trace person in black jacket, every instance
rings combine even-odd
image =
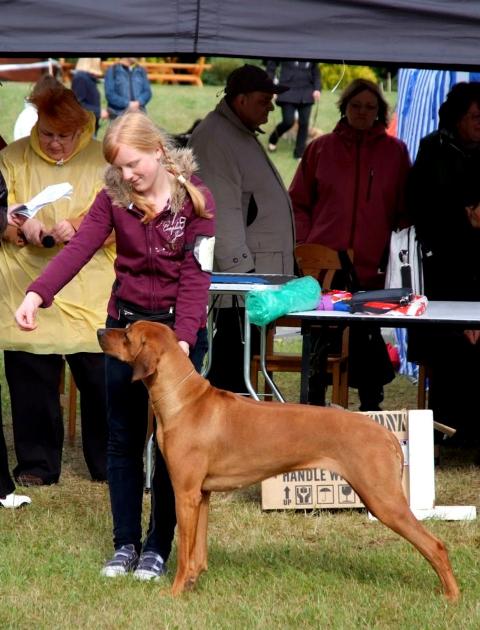
[[[3,425],[1,405],[0,406],[0,507],[11,508],[16,508],[31,502],[29,497],[22,495],[17,495],[14,493],[15,485],[9,471],[7,448],[6,445],[3,430]],[[0,238],[3,233],[7,225],[7,201],[8,195],[5,180],[0,172]],[[4,142],[0,136],[0,146]],[[0,399],[1,397],[1,389],[0,391]]]
[[[298,113],[298,130],[294,152],[294,157],[298,159],[302,157],[307,141],[310,116],[313,103],[319,101],[321,94],[321,80],[318,63],[311,61],[279,61],[269,60],[266,65],[266,70],[270,78],[274,78],[277,72],[277,68],[280,67],[279,83],[289,87],[288,93],[279,94],[276,101],[282,111],[282,120],[276,127],[270,136],[268,142],[269,151],[275,151],[279,138],[295,124],[295,114]]]
[[[422,248],[425,292],[429,300],[480,301],[480,234],[478,205],[480,201],[480,83],[459,83],[453,87],[439,111],[439,129],[423,139],[408,182],[407,201]],[[476,397],[480,367],[480,331],[444,329],[437,327],[409,337],[409,355],[414,360],[419,360],[426,364],[430,375],[429,406],[434,412],[435,419],[457,429],[456,441],[470,445],[478,441],[480,435]]]

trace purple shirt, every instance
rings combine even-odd
[[[108,314],[118,319],[116,298],[120,298],[144,309],[161,312],[175,306],[175,331],[179,340],[185,341],[191,346],[195,344],[198,330],[205,325],[210,273],[202,271],[193,254],[193,247],[198,236],[213,236],[215,232],[215,220],[197,217],[187,193],[182,209],[174,215],[167,207],[147,224],[141,223],[142,213],[134,207],[128,209],[114,205],[105,189],[99,193],[76,234],[69,243],[47,266],[41,275],[26,289],[40,294],[43,301],[42,307],[50,307],[57,292],[72,279],[102,245],[113,229],[115,230],[117,256],[115,262],[116,279],[108,305]],[[215,210],[212,194],[194,175],[191,182],[200,187],[205,197],[207,210],[213,215]]]

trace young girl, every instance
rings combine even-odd
[[[19,328],[32,331],[36,326],[37,308],[50,306],[56,293],[69,282],[102,244],[113,228],[116,235],[117,257],[115,263],[116,278],[108,306],[107,327],[124,327],[136,319],[152,319],[170,324],[176,332],[179,345],[199,370],[206,351],[206,309],[210,279],[208,271],[210,261],[201,260],[200,251],[213,250],[214,208],[211,193],[193,173],[196,167],[190,150],[174,150],[165,136],[144,113],[132,112],[119,117],[108,129],[103,142],[104,157],[111,164],[105,175],[105,188],[99,193],[76,235],[28,288],[26,296],[15,315]],[[115,554],[105,565],[101,574],[112,577],[132,571],[140,579],[155,579],[164,574],[176,522],[173,490],[160,452],[156,448],[156,464],[153,478],[151,516],[147,536],[142,548],[141,514],[143,493],[143,451],[146,434],[148,400],[147,391],[141,382],[131,383],[131,367],[107,356],[106,371],[109,432],[107,473],[113,519]]]

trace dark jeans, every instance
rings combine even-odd
[[[269,143],[276,145],[280,137],[294,125],[295,119],[295,112],[298,111],[298,130],[294,152],[294,158],[301,158],[304,152],[307,140],[309,124],[310,114],[312,108],[312,104],[305,104],[283,103],[279,105],[282,111],[282,121],[276,127],[269,138]]]
[[[107,453],[107,472],[110,494],[113,523],[114,546],[117,550],[121,545],[133,544],[139,553],[142,547],[142,507],[144,484],[144,474],[143,457],[148,421],[148,391],[141,381],[131,382],[132,370],[130,366],[114,358],[106,356],[107,409],[109,434]],[[150,550],[160,554],[165,561],[169,558],[176,522],[174,493],[162,454],[156,445],[155,450],[155,463],[152,484],[150,524],[143,547],[144,551]],[[191,349],[190,358],[196,369],[200,371],[207,348],[207,339],[206,328],[199,331],[195,347]],[[112,328],[124,328],[128,322],[108,317],[106,326]]]
[[[64,427],[60,402],[59,388],[63,363],[62,356],[56,354],[44,355],[18,351],[4,351],[5,371],[10,393],[15,448],[18,464],[13,471],[16,478],[25,473],[40,477],[46,484],[56,483],[60,477],[64,434]],[[103,353],[76,353],[65,356],[80,394],[83,454],[93,480],[106,480],[106,454],[107,436],[106,403],[104,368],[105,361]]]
[[[3,498],[14,491],[15,487],[9,471],[7,448],[4,437],[3,428],[3,423],[1,405],[0,406],[0,498]],[[1,397],[1,388],[0,390],[0,399]]]

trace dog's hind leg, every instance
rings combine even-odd
[[[384,476],[375,478],[381,480],[381,484],[376,483],[376,488],[372,490],[372,485],[367,489],[361,487],[357,484],[352,485],[368,509],[385,525],[408,540],[429,562],[438,575],[442,584],[444,594],[446,598],[455,602],[459,596],[459,589],[453,573],[446,548],[443,542],[434,536],[415,518],[408,505],[401,486],[400,480],[395,467],[395,472],[383,470]]]
[[[444,594],[447,599],[454,601],[458,599],[460,592],[455,578],[452,569],[445,544],[428,531],[424,527],[415,517],[411,511],[405,499],[403,505],[399,506],[396,511],[388,510],[386,515],[382,509],[373,512],[383,523],[412,543],[418,550],[430,563],[438,575],[442,585]]]

